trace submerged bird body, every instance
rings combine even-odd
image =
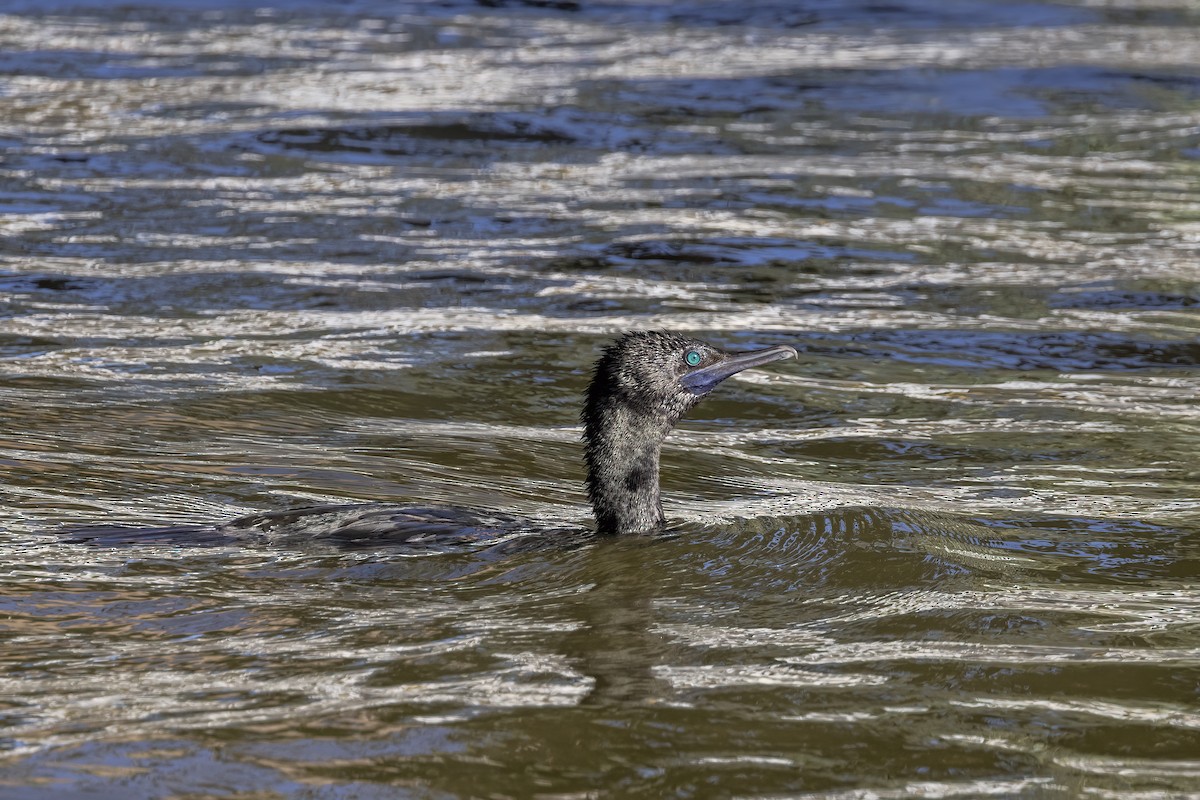
[[[596,521],[597,534],[630,534],[655,530],[665,523],[659,488],[659,472],[661,444],[677,422],[723,380],[740,371],[796,355],[794,348],[784,345],[733,355],[700,341],[670,332],[630,332],[606,348],[595,367],[582,410],[586,487]],[[110,544],[155,541],[202,544],[259,539],[276,542],[294,543],[310,539],[327,539],[349,547],[388,543],[447,542],[485,539],[531,525],[527,522],[504,514],[449,508],[420,508],[381,504],[353,504],[309,507],[247,515],[213,527],[187,526],[147,529],[91,527],[68,530],[75,540]]]

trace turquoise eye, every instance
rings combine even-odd
[[[690,351],[686,354],[685,359],[686,363],[691,366],[696,366],[700,364],[702,358],[699,352],[695,351]]]

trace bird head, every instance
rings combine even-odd
[[[595,379],[589,392],[589,401],[595,402],[604,398],[621,401],[638,409],[663,415],[674,423],[724,380],[743,370],[798,355],[793,347],[783,345],[742,353],[728,353],[702,341],[674,333],[661,331],[639,331],[626,334],[607,348],[597,363]]]

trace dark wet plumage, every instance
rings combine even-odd
[[[660,446],[675,424],[722,380],[744,369],[797,355],[792,347],[779,346],[749,353],[729,354],[697,340],[666,332],[640,332],[628,334],[607,348],[596,365],[581,414],[587,471],[586,486],[600,534],[636,533],[661,527],[665,522],[659,491]],[[687,362],[690,353],[699,357],[695,365]]]

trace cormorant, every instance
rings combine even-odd
[[[659,490],[661,444],[676,423],[722,381],[743,370],[798,355],[795,349],[785,344],[743,353],[728,353],[699,340],[664,331],[629,332],[603,350],[586,393],[582,412],[587,494],[593,509],[598,534],[630,534],[652,531],[665,525]],[[182,526],[143,529],[103,526],[69,529],[73,540],[106,544],[161,542],[177,544],[215,544],[253,539],[300,544],[307,540],[326,539],[348,547],[406,543],[479,540],[529,526],[527,521],[501,514],[449,508],[424,508],[372,503],[316,506],[243,516],[214,527]]]
[[[723,380],[746,369],[798,355],[793,347],[783,345],[737,354],[726,353],[706,343],[669,332],[636,332],[627,334],[607,348],[597,362],[581,414],[587,471],[586,488],[600,534],[638,533],[661,527],[665,522],[659,490],[660,449],[663,441],[677,422]]]

